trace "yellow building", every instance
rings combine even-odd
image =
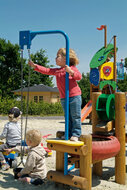
[[[39,102],[42,101],[50,103],[55,103],[60,101],[60,99],[59,92],[57,87],[51,87],[41,84],[37,85],[36,85],[29,87],[29,101]],[[26,101],[27,99],[28,87],[24,87],[26,88],[23,88],[23,97]],[[20,89],[13,91],[15,95],[17,95],[21,96],[21,89]]]

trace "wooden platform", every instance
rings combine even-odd
[[[71,154],[82,155],[83,155],[83,156],[87,154],[88,150],[86,145],[85,145],[83,141],[76,141],[78,142],[67,140],[60,140],[53,138],[55,139],[48,139],[46,140],[47,144],[47,147],[52,150],[54,150],[58,152],[64,152],[64,153],[66,152]]]
[[[81,141],[77,141],[63,140],[59,140],[55,138],[53,139],[47,139],[46,142],[48,143],[59,144],[69,146],[74,146],[78,147],[79,146],[83,146],[84,144],[85,143]]]

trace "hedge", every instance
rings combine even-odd
[[[37,103],[30,101],[32,102],[29,102],[28,110],[28,114],[31,115],[39,115],[43,116],[48,115],[63,115],[63,112],[62,107],[60,102],[54,103],[41,102]],[[1,115],[8,114],[9,109],[11,109],[13,107],[18,107],[21,111],[21,101],[18,101],[14,99],[3,99],[1,100],[0,98],[0,113]],[[26,102],[24,101],[23,100],[22,105],[23,114],[26,114],[27,106]]]

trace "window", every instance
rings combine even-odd
[[[39,96],[39,102],[43,101],[43,96]]]
[[[38,100],[38,96],[34,96],[34,102],[36,102],[37,104]]]

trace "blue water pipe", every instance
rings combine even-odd
[[[64,36],[66,44],[66,65],[70,66],[69,65],[69,39],[67,35],[67,34],[60,30],[56,30],[42,31],[35,31],[33,32],[29,30],[25,31],[20,31],[19,34],[19,44],[21,49],[23,50],[25,45],[26,47],[27,45],[27,49],[30,49],[32,40],[33,40],[36,35],[49,34],[62,34]],[[65,101],[66,99],[65,104],[65,140],[68,140],[69,134],[69,75],[66,71],[65,88]],[[67,175],[68,173],[68,153],[64,153],[64,175]]]

